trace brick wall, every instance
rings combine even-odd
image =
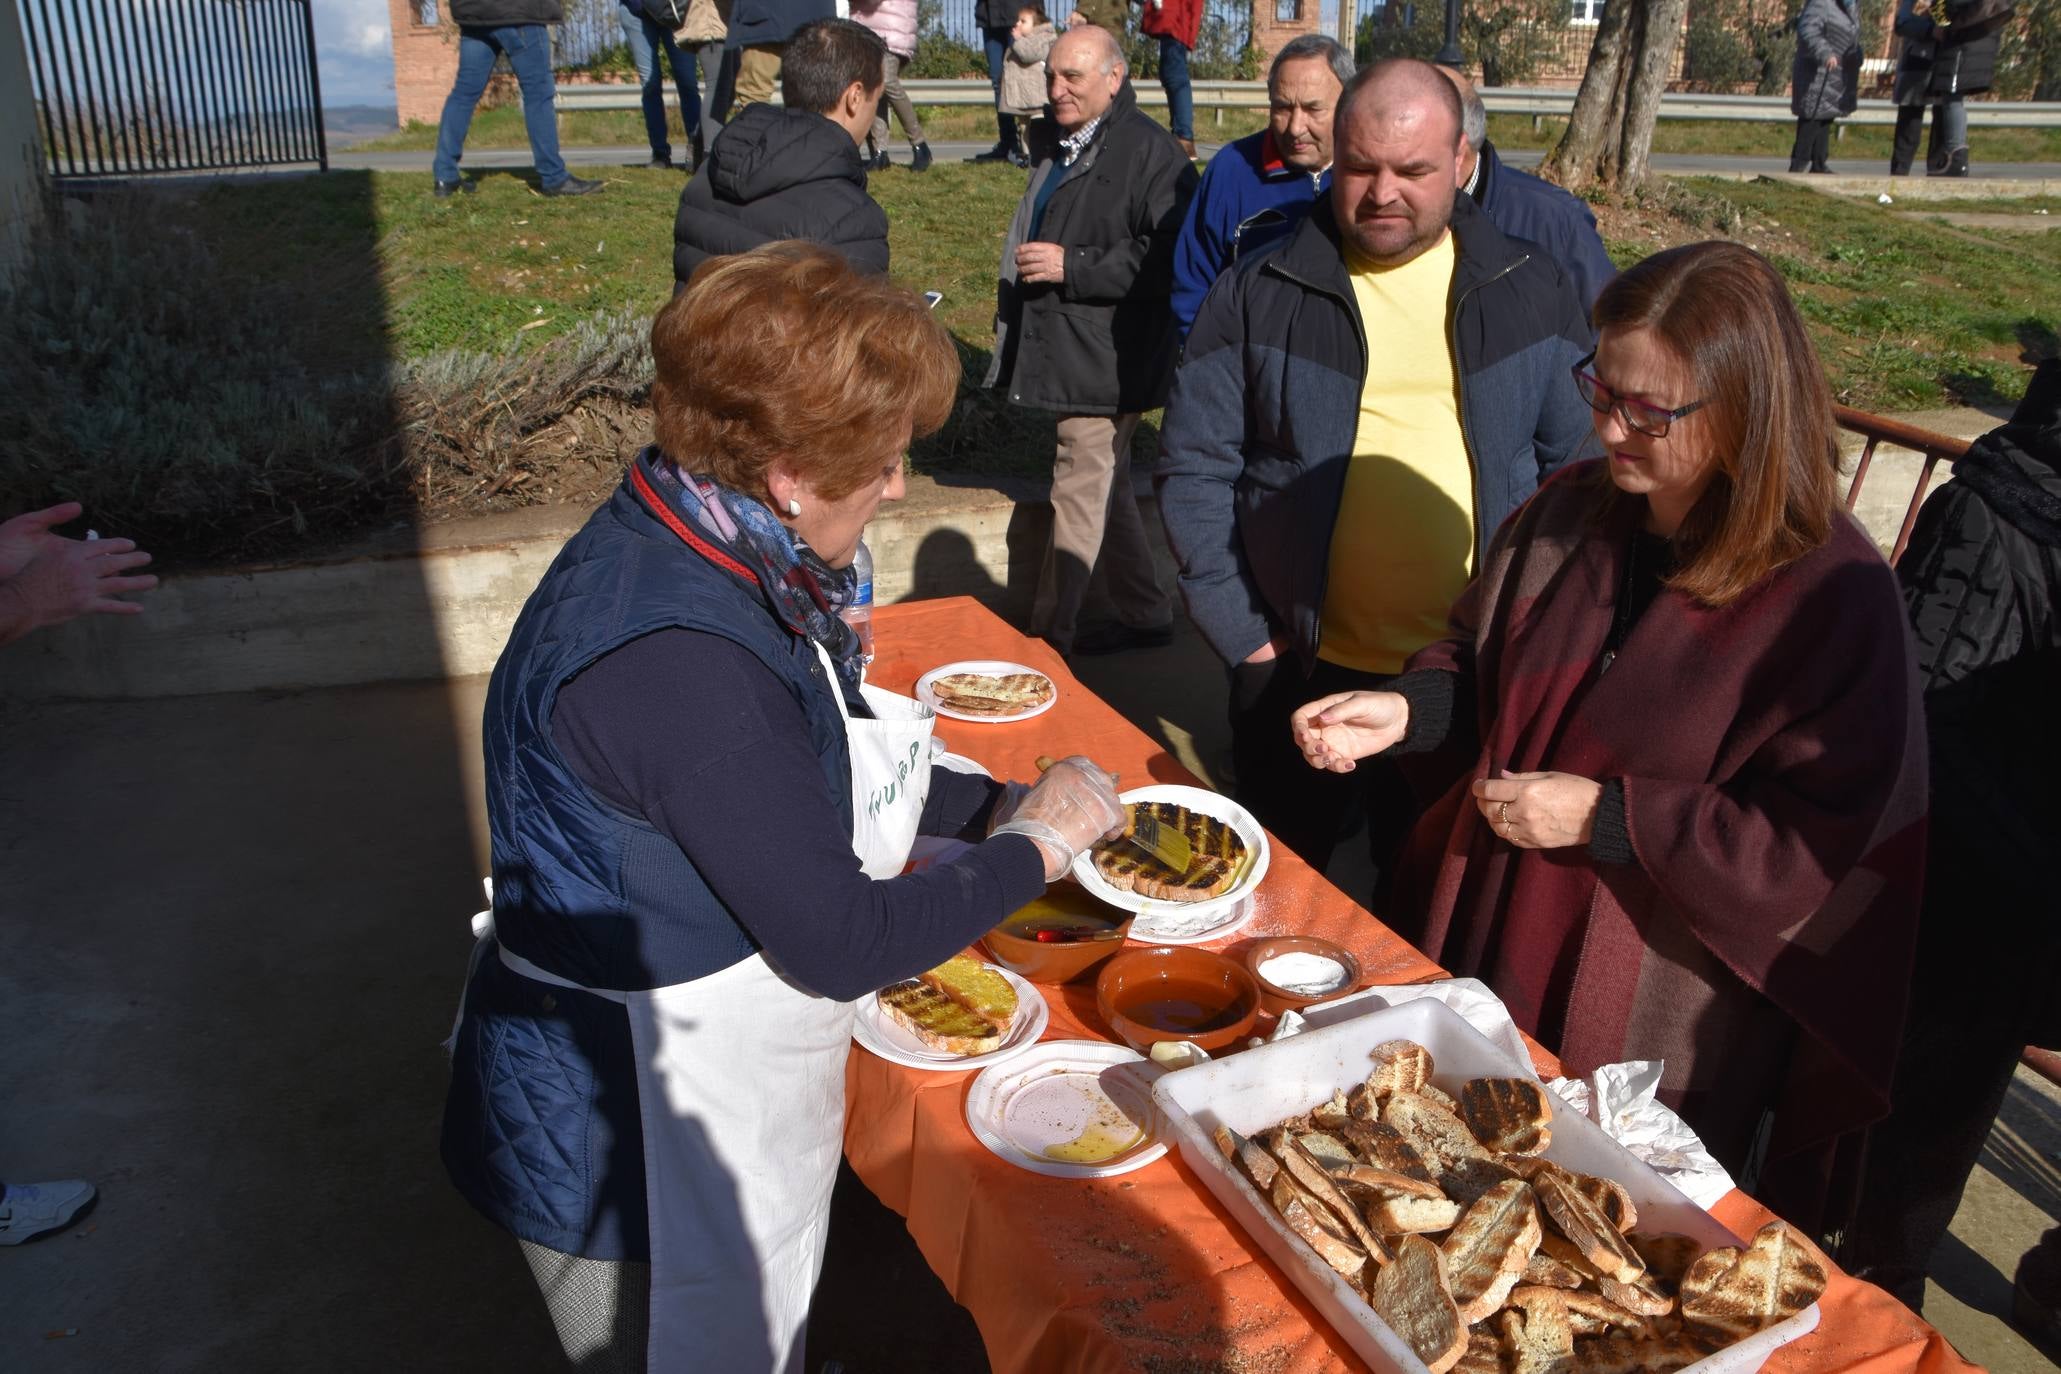
[[[1280,18],[1282,7],[1276,0],[1254,0],[1251,17],[1251,35],[1254,48],[1259,53],[1262,70],[1280,48],[1300,35],[1321,31],[1321,0],[1298,0],[1292,11],[1294,18]],[[1353,0],[1345,0],[1349,7]]]
[[[436,123],[455,78],[457,67],[456,28],[447,22],[426,26],[417,22],[420,11],[416,0],[388,0],[397,113],[402,126],[411,122]]]

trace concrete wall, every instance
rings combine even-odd
[[[0,5],[0,272],[13,267],[25,250],[27,226],[39,200],[43,166],[34,102],[18,8],[12,4]]]

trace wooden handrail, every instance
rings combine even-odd
[[[1893,418],[1835,405],[1836,418],[1842,428],[1863,436],[1865,440],[1846,499],[1848,511],[1854,510],[1878,443],[1883,442],[1921,454],[1923,465],[1889,558],[1893,566],[1903,554],[1938,461],[1955,462],[1966,455],[1971,442],[1918,427]]]

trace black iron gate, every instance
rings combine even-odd
[[[328,168],[315,57],[312,0],[17,0],[49,171],[63,179],[313,164]]]

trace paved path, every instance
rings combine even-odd
[[[1651,159],[1654,170],[1670,174],[1739,176],[1787,174],[1785,157],[1660,155]],[[433,155],[428,151],[347,151],[331,154],[332,168],[389,171],[427,171]],[[1970,178],[1987,181],[2061,181],[2061,163],[1977,163]],[[650,156],[647,146],[565,148],[563,152],[568,163],[580,167],[614,164],[644,165]],[[532,162],[527,148],[499,149],[468,149],[463,162],[468,169],[526,167]],[[1837,176],[1815,179],[1836,190],[1838,182],[1886,180],[1886,167],[1847,162],[1836,166]],[[940,160],[964,159],[987,148],[987,142],[933,142],[933,151]],[[1521,167],[1534,167],[1542,155],[1537,149],[1500,152],[1505,161]],[[897,144],[889,152],[896,163],[907,163],[908,148]],[[1221,145],[1202,143],[1206,155]],[[1922,183],[1926,178],[1909,178],[1909,183]]]

